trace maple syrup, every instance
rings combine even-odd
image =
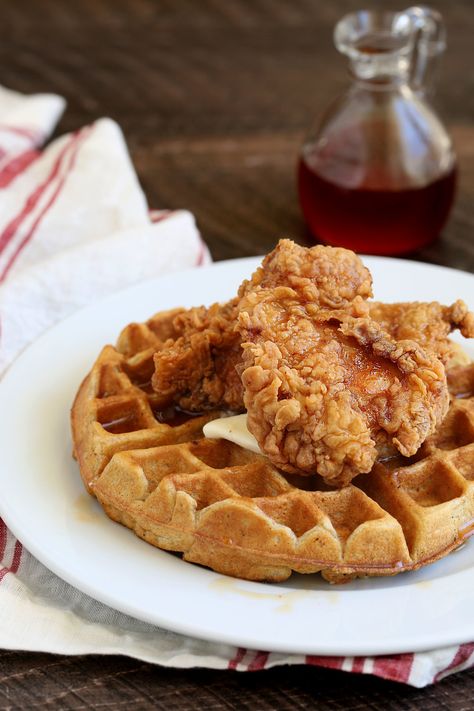
[[[388,255],[406,253],[427,245],[437,238],[450,212],[456,187],[456,157],[450,137],[427,99],[433,61],[446,47],[444,23],[439,13],[425,6],[416,6],[399,13],[362,11],[346,15],[336,25],[334,39],[337,49],[349,58],[352,83],[346,92],[336,100],[316,123],[303,144],[298,164],[298,189],[303,214],[314,239],[331,245],[347,247],[359,252]]]
[[[113,413],[106,413],[101,424],[106,431],[112,434],[121,434],[135,431],[147,427],[138,409],[132,409],[124,414],[115,416]],[[170,406],[166,408],[153,408],[153,415],[157,421],[162,424],[166,424],[172,427],[177,427],[192,419],[200,416],[204,413],[198,412],[190,412],[182,409],[177,406]]]
[[[176,405],[163,409],[154,409],[153,414],[157,421],[161,423],[166,424],[173,427],[177,427],[185,423],[194,418],[202,416],[204,412],[193,412],[185,410]]]
[[[440,233],[448,217],[454,198],[456,182],[456,171],[454,167],[448,172],[425,186],[393,189],[358,187],[348,188],[326,179],[308,166],[302,157],[298,167],[298,188],[301,207],[309,229],[315,239],[333,246],[344,246],[357,252],[380,255],[401,254],[411,252],[432,242]]]

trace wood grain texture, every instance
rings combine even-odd
[[[4,652],[0,657],[0,710],[55,708],[63,710],[102,709],[155,709],[159,711],[189,711],[200,708],[211,711],[230,710],[289,711],[293,709],[317,709],[321,711],[380,709],[420,711],[472,709],[473,670],[451,677],[434,687],[418,690],[376,678],[300,666],[246,673],[205,670],[178,670],[161,668],[119,656],[58,657],[50,655],[12,652]]]
[[[216,260],[267,252],[282,234],[304,243],[308,239],[296,199],[294,170],[300,144],[312,120],[347,83],[345,64],[332,47],[332,29],[339,16],[360,6],[381,6],[381,0],[161,0],[83,0],[74,3],[57,0],[0,0],[0,83],[23,92],[54,91],[66,96],[69,105],[56,133],[75,129],[106,114],[120,122],[151,207],[185,207],[193,211]],[[421,692],[373,678],[298,666],[248,674],[197,670],[167,670],[121,657],[68,657],[5,651],[0,652],[0,709],[180,709],[331,709],[472,709],[474,671],[463,672]],[[474,7],[471,0],[440,0],[431,3],[443,13],[448,26],[449,48],[439,72],[437,104],[454,137],[462,173],[454,211],[440,241],[414,258],[474,271],[474,78],[473,67]],[[410,3],[384,0],[383,6],[399,9]]]

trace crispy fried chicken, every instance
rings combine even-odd
[[[246,287],[239,306],[239,327],[243,342],[243,368],[244,402],[248,412],[248,426],[262,450],[275,465],[288,472],[321,474],[330,484],[344,486],[358,473],[370,471],[378,453],[395,448],[405,456],[413,455],[446,414],[448,406],[448,394],[444,367],[436,357],[412,341],[395,341],[371,318],[356,318],[349,310],[324,310],[307,297],[306,289],[282,287],[266,288],[257,287],[253,290]]]
[[[466,339],[474,337],[474,316],[463,301],[458,300],[450,306],[444,306],[437,302],[416,302],[387,304],[379,302],[367,302],[369,317],[377,321],[395,340],[414,340],[424,348],[431,351],[437,355],[445,365],[457,354],[457,347],[448,337],[453,330],[458,329]]]
[[[236,368],[241,362],[240,334],[235,330],[238,314],[238,298],[223,304],[193,308],[179,314],[173,324],[180,337],[170,341],[154,356],[155,370],[152,382],[153,388],[171,404],[175,404],[186,410],[195,411],[216,408],[222,408],[238,411],[243,410],[243,388]],[[292,284],[303,292],[316,304],[330,308],[342,308],[354,303],[354,311],[361,300],[371,295],[371,276],[358,257],[348,250],[319,246],[304,248],[288,240],[281,240],[277,246],[264,260],[250,280],[243,283],[239,294],[258,287],[271,287],[281,284]]]
[[[318,245],[311,248],[302,247],[287,239],[281,239],[275,249],[263,259],[262,264],[254,273],[250,279],[243,282],[239,290],[239,296],[243,296],[249,291],[258,288],[271,288],[279,286],[293,287],[307,299],[320,307],[339,309],[359,304],[372,295],[372,278],[368,270],[357,255],[349,250]]]
[[[152,380],[152,386],[170,405],[175,404],[185,410],[195,412],[216,408],[222,408],[238,411],[243,409],[243,387],[235,366],[241,362],[240,336],[235,332],[238,298],[223,304],[214,304],[207,308],[203,306],[189,309],[180,313],[176,318],[174,324],[179,337],[168,341],[154,356],[155,371]]]
[[[155,356],[153,387],[172,403],[192,412],[216,407],[238,411],[247,407],[249,427],[264,452],[279,467],[289,472],[310,473],[318,471],[330,484],[345,485],[359,472],[368,472],[377,456],[399,452],[407,457],[413,454],[446,414],[448,398],[444,363],[452,356],[448,333],[458,327],[466,337],[474,335],[474,317],[460,301],[447,308],[436,303],[386,304],[366,301],[371,294],[371,276],[358,257],[348,250],[319,246],[307,249],[283,239],[252,276],[241,285],[238,297],[224,304],[190,309],[177,314],[174,325],[177,334]]]

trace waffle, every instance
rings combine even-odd
[[[328,582],[341,583],[357,577],[392,575],[419,567],[439,559],[463,543],[474,529],[474,364],[452,368],[448,374],[452,396],[449,414],[437,432],[427,440],[413,459],[399,457],[377,462],[371,473],[360,475],[344,489],[329,489],[319,477],[298,477],[281,474],[266,458],[223,440],[208,440],[202,436],[203,424],[221,413],[186,418],[185,413],[170,413],[163,419],[163,404],[149,386],[153,368],[152,355],[173,333],[173,312],[160,313],[145,324],[132,324],[122,332],[116,347],[106,346],[80,388],[72,409],[72,427],[75,451],[86,489],[97,498],[109,517],[133,530],[139,537],[162,549],[182,553],[185,560],[209,567],[221,573],[250,580],[285,581],[293,572],[320,573]]]
[[[93,493],[91,485],[116,453],[133,449],[143,449],[189,441],[202,435],[202,426],[220,414],[212,412],[204,416],[192,417],[168,408],[151,386],[151,379],[154,369],[153,354],[165,344],[167,339],[175,336],[172,320],[182,309],[175,309],[157,314],[145,323],[132,323],[123,330],[115,348],[109,345],[104,347],[90,373],[82,383],[76,396],[71,415],[71,423],[74,446],[74,455],[78,460],[83,481],[89,493]]]

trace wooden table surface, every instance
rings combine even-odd
[[[310,121],[347,83],[345,63],[332,47],[332,29],[339,16],[360,6],[380,6],[382,2],[349,0],[126,0],[63,2],[58,0],[0,0],[0,83],[23,92],[53,91],[66,96],[69,105],[56,133],[70,131],[107,114],[123,127],[136,169],[151,206],[191,209],[216,260],[263,253],[271,249],[279,235],[288,235],[303,243],[307,237],[296,199],[294,169],[298,149]],[[434,687],[416,690],[370,677],[296,666],[245,674],[204,670],[181,671],[160,668],[122,657],[68,657],[6,651],[0,652],[0,709],[62,708],[211,709],[421,709],[474,709],[474,670],[456,674]],[[454,210],[442,238],[415,258],[474,271],[474,76],[473,67],[474,6],[471,0],[441,0],[431,3],[444,13],[450,44],[439,73],[437,105],[455,140],[461,168],[460,184]],[[409,3],[386,0],[383,6],[400,9]]]

